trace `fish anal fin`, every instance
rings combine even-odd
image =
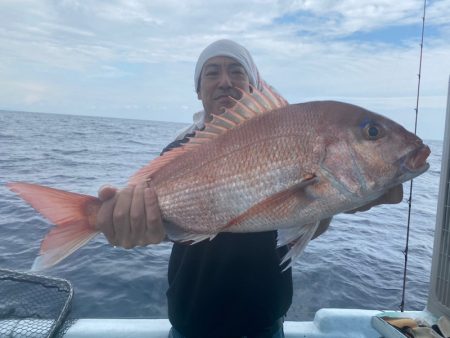
[[[266,220],[268,224],[276,222],[277,223],[281,222],[285,219],[289,219],[291,214],[297,211],[299,206],[312,202],[314,197],[309,195],[306,191],[307,187],[318,182],[319,180],[315,175],[311,174],[305,176],[300,182],[295,185],[273,195],[265,199],[251,207],[227,223],[223,229],[227,231],[231,231],[230,228],[237,227],[241,224],[249,221],[257,223],[262,219]]]
[[[212,240],[218,233],[210,234],[202,234],[191,232],[187,232],[174,223],[168,221],[164,221],[164,226],[168,239],[174,242],[182,243],[187,244],[195,244],[202,241],[207,240]]]

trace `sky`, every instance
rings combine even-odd
[[[410,130],[414,130],[423,10],[423,0],[299,0],[295,1],[241,0],[220,1],[214,0],[109,0],[0,0],[0,109],[7,110],[100,116],[191,123],[193,113],[202,108],[194,89],[193,75],[197,57],[208,44],[218,39],[227,38],[242,44],[251,52],[263,78],[272,85],[291,103],[329,99],[353,103],[391,118]],[[425,139],[442,139],[443,134],[450,70],[450,0],[427,0],[418,119],[418,135]]]

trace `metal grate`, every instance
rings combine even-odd
[[[61,326],[69,310],[71,301],[73,296],[73,289],[71,285],[67,280],[47,277],[32,274],[0,269],[0,337],[45,338],[54,336],[57,331]]]

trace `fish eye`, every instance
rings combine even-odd
[[[374,137],[378,136],[379,131],[377,127],[375,126],[370,126],[368,129],[368,133],[369,137]]]
[[[378,125],[373,123],[368,123],[364,128],[364,136],[369,140],[376,140],[382,137],[383,134],[381,126]]]

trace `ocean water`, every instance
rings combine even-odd
[[[160,153],[161,149],[172,140],[177,131],[186,125],[174,123],[35,113],[0,111],[0,268],[28,271],[39,250],[40,241],[50,229],[50,224],[4,186],[6,182],[15,181],[32,182],[81,193],[96,195],[98,188],[106,183],[120,187],[125,185],[129,176]],[[372,309],[398,309],[401,301],[405,242],[406,236],[408,182],[405,186],[405,201],[399,205],[379,206],[367,212],[351,215],[339,215],[335,217],[329,230],[311,243],[293,268],[294,284],[294,297],[292,306],[287,316],[288,320],[310,320],[319,308],[330,307]],[[87,245],[45,274],[70,280],[75,290],[71,316],[75,318],[103,318],[112,317],[167,318],[166,292],[167,285],[166,273],[171,247],[169,243],[127,250],[110,246],[103,236],[99,235]],[[442,141],[427,141],[432,150],[429,171],[414,181],[405,310],[420,310],[424,308],[428,291],[442,148]]]

